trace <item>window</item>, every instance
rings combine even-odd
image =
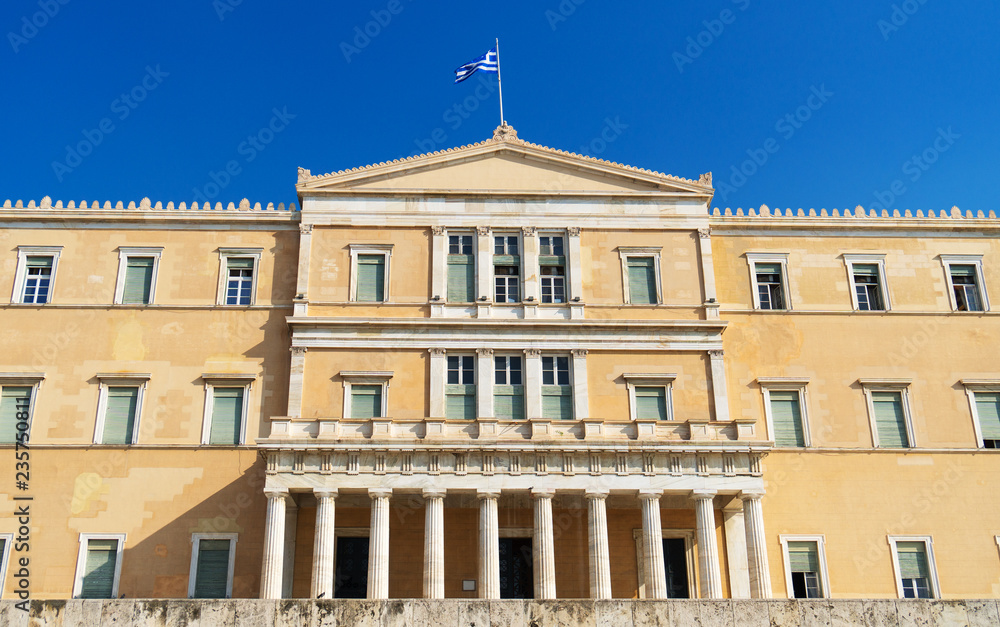
[[[31,375],[11,374],[0,377],[0,444],[13,444],[18,441],[25,442],[29,441],[29,437],[32,412],[37,389],[44,375]]]
[[[244,440],[248,411],[249,395],[255,376],[251,374],[212,373],[203,375],[206,385],[206,404],[202,440],[202,444],[232,446],[242,444]]]
[[[351,244],[350,248],[351,262],[351,279],[353,283],[351,290],[351,300],[358,302],[389,302],[389,296],[390,257],[393,245],[357,245]]]
[[[672,384],[677,375],[674,374],[623,374],[629,392],[630,416],[632,420],[672,420]]]
[[[541,303],[565,303],[567,299],[566,290],[566,261],[563,235],[539,235],[539,261],[541,280]]]
[[[239,248],[220,248],[220,282],[217,302],[221,305],[250,306],[255,304],[257,277],[261,256],[263,249]]]
[[[130,445],[136,442],[143,395],[148,374],[130,375],[117,373],[97,376],[101,381],[98,408],[98,416],[95,432],[95,443],[113,445]]]
[[[887,291],[885,288],[884,255],[844,255],[852,287],[852,298],[854,309],[858,311],[889,311],[890,305]]]
[[[944,267],[947,281],[950,287],[949,295],[953,311],[962,311],[981,312],[990,310],[985,291],[981,256],[967,255],[940,255]]]
[[[11,303],[44,304],[51,301],[58,262],[62,247],[31,247],[19,246],[18,251],[18,260]]]
[[[119,252],[119,262],[118,281],[116,285],[115,304],[151,304],[154,300],[157,270],[162,248],[128,248],[120,247]]]
[[[388,383],[393,374],[392,372],[366,372],[342,371],[340,375],[344,384],[344,417],[354,419],[367,419],[385,417],[387,413],[387,399]]]
[[[494,299],[496,303],[520,303],[520,262],[519,239],[518,235],[495,235],[494,240],[494,280],[495,288]]]
[[[474,420],[477,413],[475,375],[475,357],[468,355],[448,355],[447,360],[446,410],[446,418],[456,420]]]
[[[232,585],[235,557],[235,546],[238,534],[220,533],[194,533],[192,537],[192,555],[189,576],[188,598],[230,598],[232,594]]]
[[[474,249],[475,251],[475,238],[472,234],[448,235],[449,246],[447,262],[447,302],[466,303],[475,301],[475,283],[476,271]]]
[[[803,536],[781,535],[780,539],[783,549],[788,597],[798,599],[829,598],[827,569],[825,557],[824,536]]]
[[[662,302],[660,284],[660,248],[650,248],[618,247],[622,265],[623,289],[624,303],[629,304],[658,304]]]
[[[978,446],[982,448],[996,449],[1000,448],[1000,381],[972,380],[965,379],[960,382],[965,386],[970,403]]]
[[[13,533],[6,533],[4,534],[0,534],[0,591],[4,591],[5,579],[7,568],[8,560],[13,542]]]
[[[907,391],[908,381],[891,380],[883,381],[860,380],[866,394],[871,422],[874,446],[882,448],[908,448],[914,446],[912,427],[908,404]]]
[[[494,356],[494,363],[495,376],[494,381],[494,416],[500,420],[523,420],[525,416],[523,376],[523,364],[521,356]]]
[[[930,599],[939,597],[939,588],[934,560],[932,539],[928,536],[890,536],[889,541],[892,554],[898,594],[900,598],[919,598]]]
[[[542,366],[542,417],[547,419],[568,420],[573,418],[573,403],[572,388],[570,382],[569,357],[563,356],[541,356]]]
[[[803,379],[761,377],[756,380],[762,389],[769,435],[777,447],[803,447],[811,445],[806,414],[806,386],[809,380]]]
[[[754,308],[762,310],[786,310],[791,308],[789,302],[787,284],[787,258],[786,254],[762,253],[747,253],[747,257],[750,267],[753,296]]]
[[[110,599],[118,597],[118,592],[123,546],[126,538],[125,534],[80,534],[80,547],[73,593],[74,598],[95,599]]]

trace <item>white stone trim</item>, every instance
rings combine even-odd
[[[107,374],[98,374],[99,384],[99,395],[94,437],[94,444],[102,445],[106,415],[109,387],[134,387],[138,389],[135,414],[133,425],[132,441],[127,444],[136,444],[140,430],[143,402],[145,391],[150,375],[146,373],[111,373]]]
[[[884,310],[865,310],[875,313],[892,311],[891,298],[885,272],[885,254],[853,254],[846,253],[842,255],[848,275],[848,285],[850,290],[852,306],[855,312],[860,312],[854,277],[854,264],[877,264],[880,293],[883,301]]]
[[[153,259],[153,264],[149,298],[147,305],[154,304],[158,273],[158,266],[164,247],[119,247],[119,264],[114,299],[114,304],[123,304],[128,258],[133,257],[148,257]]]
[[[808,378],[760,377],[756,380],[761,388],[763,397],[768,440],[774,441],[775,432],[774,430],[773,413],[770,400],[770,391],[793,391],[798,393],[798,400],[802,423],[804,447],[812,447],[811,432],[809,423],[808,400]]]
[[[917,448],[917,444],[914,438],[914,431],[909,399],[909,388],[911,381],[907,379],[859,379],[858,382],[862,387],[865,396],[868,413],[873,445],[874,449],[880,447],[872,396],[872,392],[896,392],[900,393],[909,448]]]
[[[342,380],[344,393],[343,404],[343,419],[350,419],[352,412],[352,385],[381,385],[381,405],[379,418],[387,418],[389,380],[393,377],[394,372],[388,371],[342,371],[338,374]],[[443,402],[443,387],[442,389],[442,400]],[[442,412],[444,407],[442,401]]]
[[[196,585],[197,566],[201,540],[229,540],[230,544],[228,569],[226,591],[226,598],[231,598],[234,573],[235,555],[235,550],[238,539],[238,533],[193,533],[191,537],[192,549],[189,573],[188,598],[193,598]]]
[[[250,404],[250,398],[252,389],[256,376],[251,374],[205,373],[201,376],[205,383],[205,402],[203,416],[203,424],[201,445],[209,445],[215,387],[221,387],[244,388],[243,401],[238,441],[238,445],[243,445],[246,437],[246,427]]]
[[[51,303],[53,299],[59,259],[63,248],[62,246],[17,246],[17,252],[18,256],[11,299],[11,304],[23,303],[27,269],[26,265],[28,256],[45,256],[52,257],[52,266],[46,304]]]
[[[977,445],[980,448],[984,448],[984,441],[981,428],[975,396],[977,392],[985,393],[996,392],[1000,392],[1000,380],[978,380],[964,379],[959,382],[965,387],[971,412]]]
[[[621,376],[625,379],[629,398],[629,404],[630,420],[635,421],[637,417],[637,407],[635,387],[661,387],[665,389],[666,421],[674,421],[672,394],[672,386],[677,377],[676,373],[661,374],[657,373],[626,373]]]
[[[123,552],[127,534],[123,533],[116,534],[112,533],[79,533],[79,544],[78,557],[74,579],[72,598],[78,598],[82,591],[82,584],[86,563],[87,548],[90,540],[117,540],[115,571],[113,578],[113,584],[111,598],[118,599],[119,586]]]
[[[12,551],[12,546],[14,539],[14,533],[0,533],[0,541],[3,541],[3,550],[0,554],[0,595],[5,589],[5,579],[7,571],[9,558]],[[14,590],[18,589],[16,586]]]
[[[820,578],[821,598],[831,598],[832,594],[829,585],[829,575],[825,551],[825,535],[780,534],[779,539],[782,549],[782,553],[786,587],[786,598],[795,599],[794,594],[790,564],[790,558],[788,550],[788,542],[816,542],[820,568],[819,574]]]
[[[924,543],[927,558],[932,599],[941,599],[941,594],[933,546],[932,535],[888,535],[887,540],[890,546],[894,576],[898,598],[904,598],[901,576],[898,559],[897,542],[920,542]]]
[[[476,263],[476,282],[477,288],[475,296],[477,303],[492,303],[494,299],[494,283],[493,278],[494,274],[493,263],[494,240],[490,227],[475,227],[476,239],[477,244],[475,253]]]
[[[636,247],[620,246],[616,248],[620,257],[623,287],[623,304],[631,304],[631,298],[627,264],[630,257],[652,257],[654,261],[656,296],[656,303],[648,304],[638,304],[638,306],[652,306],[664,304],[662,292],[661,263],[662,247]]]
[[[695,530],[661,529],[661,537],[665,539],[680,538],[685,540],[685,555],[687,567],[689,599],[697,599],[701,596],[698,587],[698,574],[697,567]],[[637,594],[639,599],[647,599],[644,557],[643,534],[642,528],[634,528],[633,537],[636,552],[638,583]]]
[[[219,278],[216,304],[220,306],[238,307],[252,306],[256,304],[256,295],[263,248],[243,248],[221,247],[218,249],[219,255]],[[227,264],[230,257],[238,258],[248,257],[253,259],[252,283],[250,301],[249,305],[226,305],[226,298],[228,283],[228,271]]]
[[[953,312],[958,311],[950,265],[973,265],[976,273],[976,284],[983,307],[983,311],[970,313],[982,313],[990,311],[990,307],[983,270],[982,255],[961,255],[941,254],[940,258],[944,270],[950,303]]]
[[[757,263],[780,263],[781,275],[781,287],[784,300],[784,307],[777,309],[771,309],[762,311],[789,311],[793,309],[790,294],[787,265],[788,253],[764,253],[746,252],[745,256],[748,264],[750,275],[753,304],[754,310],[761,310],[756,268]]]

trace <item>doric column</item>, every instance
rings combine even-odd
[[[709,350],[708,353],[710,361],[711,373],[711,381],[715,410],[715,420],[724,422],[730,420],[729,403],[727,391],[727,382],[723,350]]]
[[[715,599],[723,597],[722,590],[720,564],[715,522],[714,505],[715,490],[695,490],[690,494],[695,501],[701,588],[702,598]]]
[[[264,489],[267,500],[263,562],[262,566],[261,599],[281,599],[283,576],[285,529],[286,506],[289,495],[288,489]]]
[[[590,593],[592,599],[608,599],[612,598],[610,572],[610,564],[606,507],[607,492],[587,492],[586,497],[588,505],[588,535],[590,578]]]
[[[307,347],[302,347],[292,346],[291,350],[287,412],[288,417],[296,417],[301,416],[304,380],[304,370],[305,356],[307,351]]]
[[[639,497],[642,502],[643,542],[643,556],[646,579],[646,598],[653,599],[667,599],[666,579],[662,540],[662,530],[659,505],[662,492],[658,491],[639,491]]]
[[[746,532],[744,524],[744,515],[742,510],[722,509],[726,549],[725,554],[727,559],[730,599],[751,599],[746,538]]]
[[[542,418],[542,408],[541,391],[542,379],[541,350],[532,348],[524,350],[525,357],[524,386],[525,418],[530,419]]]
[[[335,510],[335,501],[338,495],[338,491],[334,489],[317,489],[313,491],[317,500],[316,525],[314,537],[312,579],[311,584],[311,598],[333,598],[334,594]]]
[[[368,573],[368,582],[367,599],[388,599],[389,543],[389,501],[393,490],[382,488],[373,488],[369,490],[369,495],[372,500]]]
[[[499,539],[497,502],[500,491],[480,491],[477,495],[480,500],[479,557],[479,594],[482,599],[500,599],[499,572]]]
[[[533,566],[535,582],[535,599],[556,599],[555,564],[552,509],[552,501],[555,491],[550,489],[533,489],[531,493],[534,500],[533,559]]]
[[[761,501],[763,490],[746,490],[741,493],[740,497],[743,503],[750,585],[752,598],[770,599],[772,595]]]
[[[425,500],[425,533],[423,587],[423,597],[430,599],[444,599],[444,541],[443,504],[446,491],[435,489],[424,489],[422,493]]]

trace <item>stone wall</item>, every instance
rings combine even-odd
[[[377,601],[349,600],[306,601],[302,600],[272,601],[241,599],[237,600],[69,600],[31,601],[29,614],[15,608],[14,601],[0,601],[0,625],[12,627],[45,626],[67,627],[107,625],[181,627],[302,627],[339,626],[362,627],[417,627],[430,624],[443,627],[541,627],[551,625],[579,625],[587,627],[646,627],[656,625],[699,625],[703,627],[866,626],[874,627],[935,626],[995,627],[1000,624],[997,600],[939,601],[885,600],[761,601],[603,601],[575,600],[540,602],[531,601],[403,600]]]

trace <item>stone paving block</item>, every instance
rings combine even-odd
[[[801,609],[798,602],[790,601],[772,601],[768,603],[770,625],[773,627],[798,627],[803,624],[803,619]]]
[[[965,602],[970,627],[994,627],[1000,624],[1000,614],[997,602],[993,600],[970,600]]]
[[[488,601],[466,601],[459,606],[458,624],[462,627],[490,627],[490,610]]]
[[[99,625],[102,611],[102,601],[98,600],[87,600],[75,599],[65,601],[63,623],[64,627],[77,626]],[[5,624],[1,619],[0,624]]]
[[[860,601],[839,600],[830,604],[830,627],[854,627],[865,624],[864,604]]]
[[[382,623],[383,627],[413,627],[412,620],[412,603],[408,600],[388,600],[384,605]]]
[[[969,624],[968,612],[964,601],[938,601],[930,605],[931,625],[943,627],[967,627]]]
[[[626,601],[602,600],[594,602],[596,627],[634,627],[633,612],[633,602]]]
[[[414,627],[429,625],[436,627],[458,627],[460,608],[466,601],[455,599],[446,599],[442,600],[412,600],[412,617]]]
[[[384,606],[384,602],[371,600],[352,600],[342,600],[343,605],[338,620],[338,624],[343,625],[350,625],[356,627],[382,627],[382,621]]]
[[[326,599],[322,599],[313,602],[309,627],[337,627],[343,623],[338,622],[339,614],[339,602],[335,600]]]
[[[29,610],[28,614],[29,618],[28,624],[32,627],[39,626],[44,626],[63,627],[64,623],[64,617],[65,601],[59,600],[43,600],[41,601],[32,601],[29,605]]]
[[[171,627],[200,627],[203,610],[203,605],[200,601],[181,600],[177,600],[170,603],[167,608],[167,624]]]
[[[740,627],[769,627],[770,623],[769,610],[769,602],[761,600],[750,600],[740,599],[731,601],[733,610],[734,624]]]
[[[799,602],[801,616],[803,627],[826,627],[830,624],[831,618],[830,603],[825,600],[804,600]]]
[[[165,600],[145,599],[135,601],[131,624],[153,627],[167,627],[167,609],[170,601]]]
[[[734,622],[734,613],[731,601],[727,600],[705,600],[700,602],[701,608],[701,616],[702,624],[707,626],[724,625],[732,625]]]
[[[271,600],[251,599],[240,599],[234,603],[234,623],[235,627],[273,627],[275,619],[275,601]]]
[[[102,627],[132,627],[135,610],[136,601],[129,599],[111,599],[104,601],[100,623]]]
[[[925,601],[913,599],[901,599],[896,601],[897,619],[897,625],[900,627],[929,627],[932,623],[929,603]]]
[[[596,622],[592,606],[589,607],[578,601],[568,601],[553,600],[549,601],[538,601],[531,604],[528,611],[528,624],[547,625],[573,625],[577,627],[596,627]]]
[[[314,604],[311,600],[280,600],[269,602],[273,604],[272,612],[273,618],[273,625],[276,627],[303,627],[311,624]]]
[[[701,619],[701,602],[694,600],[678,600],[672,601],[644,602],[640,605],[646,605],[650,608],[648,622],[642,623],[638,620],[638,612],[635,613],[637,617],[635,623],[636,627],[647,627],[659,624],[658,620],[664,619],[670,622],[666,624],[700,627],[704,624]],[[660,611],[659,606],[666,606]],[[667,614],[660,614],[665,610]]]
[[[30,613],[19,609],[15,605],[16,601],[13,600],[0,603],[0,625],[15,627],[28,627],[30,623]]]
[[[896,604],[894,600],[864,600],[864,607],[865,625],[868,627],[896,627],[898,623]]]
[[[201,609],[201,614],[199,618],[199,627],[235,627],[235,608],[239,601],[224,600],[213,599],[200,601]]]
[[[528,623],[527,610],[526,611],[527,602],[519,600],[490,601],[490,623],[491,627],[527,627]]]

